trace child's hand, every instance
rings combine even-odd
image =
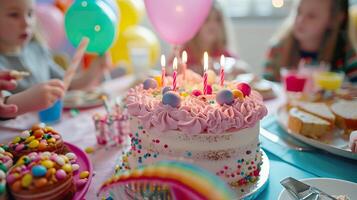
[[[10,72],[0,72],[0,116],[7,116],[13,114],[17,112],[17,106],[12,104],[10,105],[8,105],[3,102],[4,100],[2,96],[2,90],[12,90],[16,88],[16,82],[13,80],[11,80]]]
[[[62,81],[60,80],[53,79],[45,83],[38,84],[33,86],[27,90],[23,92],[23,98],[26,99],[30,100],[30,104],[27,105],[32,107],[33,110],[40,110],[45,109],[53,105],[57,100],[62,98],[64,95],[64,86]]]

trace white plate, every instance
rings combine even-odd
[[[65,97],[64,100],[64,108],[69,109],[73,108],[82,109],[94,107],[99,106],[103,104],[101,98],[103,95],[107,96],[107,94],[100,90],[89,91],[73,90],[67,92]]]
[[[351,200],[355,200],[357,197],[357,184],[347,181],[337,179],[323,178],[308,178],[310,179],[305,179],[299,180],[309,185],[314,186],[330,195],[336,196],[341,195],[347,195],[350,199]],[[283,189],[278,198],[278,200],[294,200],[289,194],[286,189]]]
[[[349,139],[343,137],[343,131],[337,128],[329,134],[325,135],[323,138],[319,139],[313,139],[297,133],[295,133],[288,128],[288,114],[286,109],[284,105],[278,109],[277,116],[277,118],[278,122],[283,129],[290,135],[299,140],[310,145],[322,150],[324,150],[333,154],[352,159],[357,160],[357,153],[352,153],[348,145],[349,141]]]

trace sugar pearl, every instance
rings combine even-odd
[[[0,147],[0,153],[4,153],[6,151],[4,149]]]

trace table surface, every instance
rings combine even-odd
[[[94,125],[92,122],[92,115],[95,113],[105,113],[104,108],[100,107],[82,110],[75,116],[71,115],[69,111],[65,111],[60,123],[54,125],[52,126],[63,135],[64,140],[76,145],[82,149],[89,147],[95,147],[95,152],[89,155],[93,165],[95,175],[93,179],[88,192],[86,195],[86,199],[95,199],[99,188],[102,182],[113,175],[115,166],[117,163],[122,153],[120,147],[101,147],[97,146],[96,142]],[[317,176],[306,171],[302,168],[294,166],[284,161],[277,156],[271,153],[266,151],[270,161],[270,175],[267,187],[257,199],[261,200],[276,199],[283,188],[279,183],[284,177],[291,176],[298,179],[315,177]],[[20,131],[13,128],[25,128],[32,124],[37,122],[37,115],[33,113],[30,113],[9,122],[0,124],[0,144],[11,140]],[[130,76],[122,77],[103,84],[103,88],[110,96],[114,97],[122,95],[135,81],[134,77]],[[278,91],[278,98],[271,100],[265,102],[267,106],[270,114],[274,114],[279,106],[285,101],[285,97],[280,95],[282,93]]]

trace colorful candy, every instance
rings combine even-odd
[[[216,100],[218,104],[222,105],[227,104],[225,105],[230,105],[234,102],[234,98],[233,94],[230,90],[224,89],[222,90],[217,93]]]
[[[88,181],[88,179],[86,178],[82,179],[80,179],[76,181],[76,184],[77,188],[82,188]]]
[[[31,174],[26,174],[22,177],[21,182],[22,187],[26,188],[29,187],[32,181],[32,177],[33,178]]]
[[[56,174],[56,178],[59,180],[62,180],[66,178],[67,176],[66,172],[62,169],[58,169],[60,170],[57,170]]]
[[[81,167],[77,164],[72,164],[72,170],[74,171],[76,171]]]
[[[172,91],[172,88],[168,86],[164,87],[162,90],[162,94],[164,95],[166,92],[171,91]]]
[[[25,139],[29,137],[30,135],[29,131],[25,130],[27,131],[23,131],[20,136],[22,139]]]
[[[66,164],[62,166],[62,168],[65,172],[69,173],[72,172],[72,165],[70,164]]]
[[[47,183],[48,182],[46,178],[38,178],[40,179],[35,179],[34,182],[35,186],[38,188],[44,187]]]
[[[168,92],[163,95],[162,102],[165,105],[169,105],[175,108],[180,106],[181,102],[181,98],[180,97],[177,93],[171,91],[169,92]]]
[[[79,176],[80,176],[81,179],[88,178],[89,174],[89,171],[82,171]]]
[[[244,98],[244,97],[243,93],[239,90],[234,90],[232,91],[233,93],[234,98],[239,98],[237,99],[243,100]]]
[[[89,154],[94,152],[94,148],[92,147],[87,147],[86,149],[85,147],[85,152]]]
[[[75,159],[77,159],[76,155],[74,153],[70,152],[71,153],[67,153],[65,156],[70,160]]]
[[[202,95],[202,94],[201,90],[196,89],[192,91],[191,94],[192,95],[197,97],[201,95]]]
[[[207,89],[206,87],[207,93],[205,94],[210,95],[211,95],[213,91],[212,86],[209,84],[207,84]]]
[[[150,89],[154,89],[157,88],[157,81],[151,78],[147,79],[143,82],[143,88],[146,90]]]
[[[42,165],[37,165],[33,167],[32,167],[31,171],[34,176],[37,177],[41,177],[46,175],[47,171],[46,167],[45,167]]]
[[[240,83],[235,87],[242,92],[244,96],[245,98],[245,96],[249,96],[251,92],[251,87],[246,83]]]
[[[45,160],[40,163],[48,169],[52,168],[53,166],[54,168],[54,162],[50,160]]]
[[[39,141],[38,140],[34,140],[32,141],[27,145],[31,148],[37,148],[39,145]]]

